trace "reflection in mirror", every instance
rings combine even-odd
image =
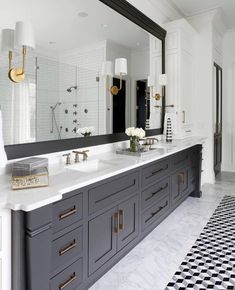
[[[31,22],[34,28],[36,39],[36,48],[32,51],[27,51],[24,82],[16,84],[10,81],[8,77],[8,53],[4,52],[0,54],[0,104],[3,114],[3,134],[6,145],[13,144],[26,143],[124,132],[127,127],[133,126],[141,127],[147,130],[161,128],[162,101],[161,96],[162,88],[158,79],[162,72],[162,42],[113,10],[98,0],[85,0],[59,1],[51,0],[49,5],[45,0],[36,2],[27,0],[19,1],[13,0],[14,10],[12,11],[12,2],[4,2],[4,8],[0,13],[0,28],[14,28],[15,23],[18,19]],[[19,67],[22,61],[21,51],[13,50],[13,67]]]

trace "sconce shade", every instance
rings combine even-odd
[[[102,76],[113,76],[113,70],[114,70],[113,66],[113,62],[111,61],[106,61],[102,63]]]
[[[120,75],[127,75],[127,59],[125,58],[119,58],[115,60],[115,75],[119,76]]]
[[[165,74],[160,74],[159,77],[158,81],[159,85],[164,86],[168,85],[167,84],[167,75]]]
[[[7,52],[15,50],[14,49],[14,35],[15,31],[12,29],[3,29],[2,32],[1,46],[1,50],[2,52],[6,52],[7,50]]]
[[[148,76],[148,81],[147,85],[148,87],[152,87],[155,86],[154,77],[152,76]]]
[[[16,22],[15,33],[15,44],[18,48],[19,47],[25,46],[33,49],[35,48],[35,42],[33,28],[31,24],[26,22],[18,21],[20,22]]]

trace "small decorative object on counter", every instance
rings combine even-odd
[[[91,136],[95,131],[95,128],[91,126],[92,127],[85,127],[77,129],[77,133],[85,137]]]
[[[140,151],[140,142],[139,144],[140,139],[144,138],[145,136],[145,132],[142,128],[128,127],[125,132],[128,137],[129,135],[130,139],[130,149],[128,149],[132,152],[136,152]]]
[[[40,187],[44,187],[49,185],[48,159],[46,158],[32,157],[34,158],[30,158],[26,159],[13,163],[12,170],[12,189],[15,190],[23,189]]]
[[[171,118],[167,118],[167,122],[166,135],[166,142],[172,142],[172,129]]]

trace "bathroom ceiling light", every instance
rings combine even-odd
[[[109,26],[106,24],[101,24],[101,27],[105,29],[106,28]]]
[[[83,11],[79,12],[78,13],[77,15],[79,16],[77,17],[84,18],[88,17],[88,13]]]

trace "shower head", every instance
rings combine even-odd
[[[77,86],[72,86],[68,88],[67,91],[67,92],[71,93],[73,89],[74,90],[77,90]]]
[[[53,111],[57,108],[56,107],[61,105],[62,103],[61,102],[57,102],[54,106],[51,106],[52,111]]]

